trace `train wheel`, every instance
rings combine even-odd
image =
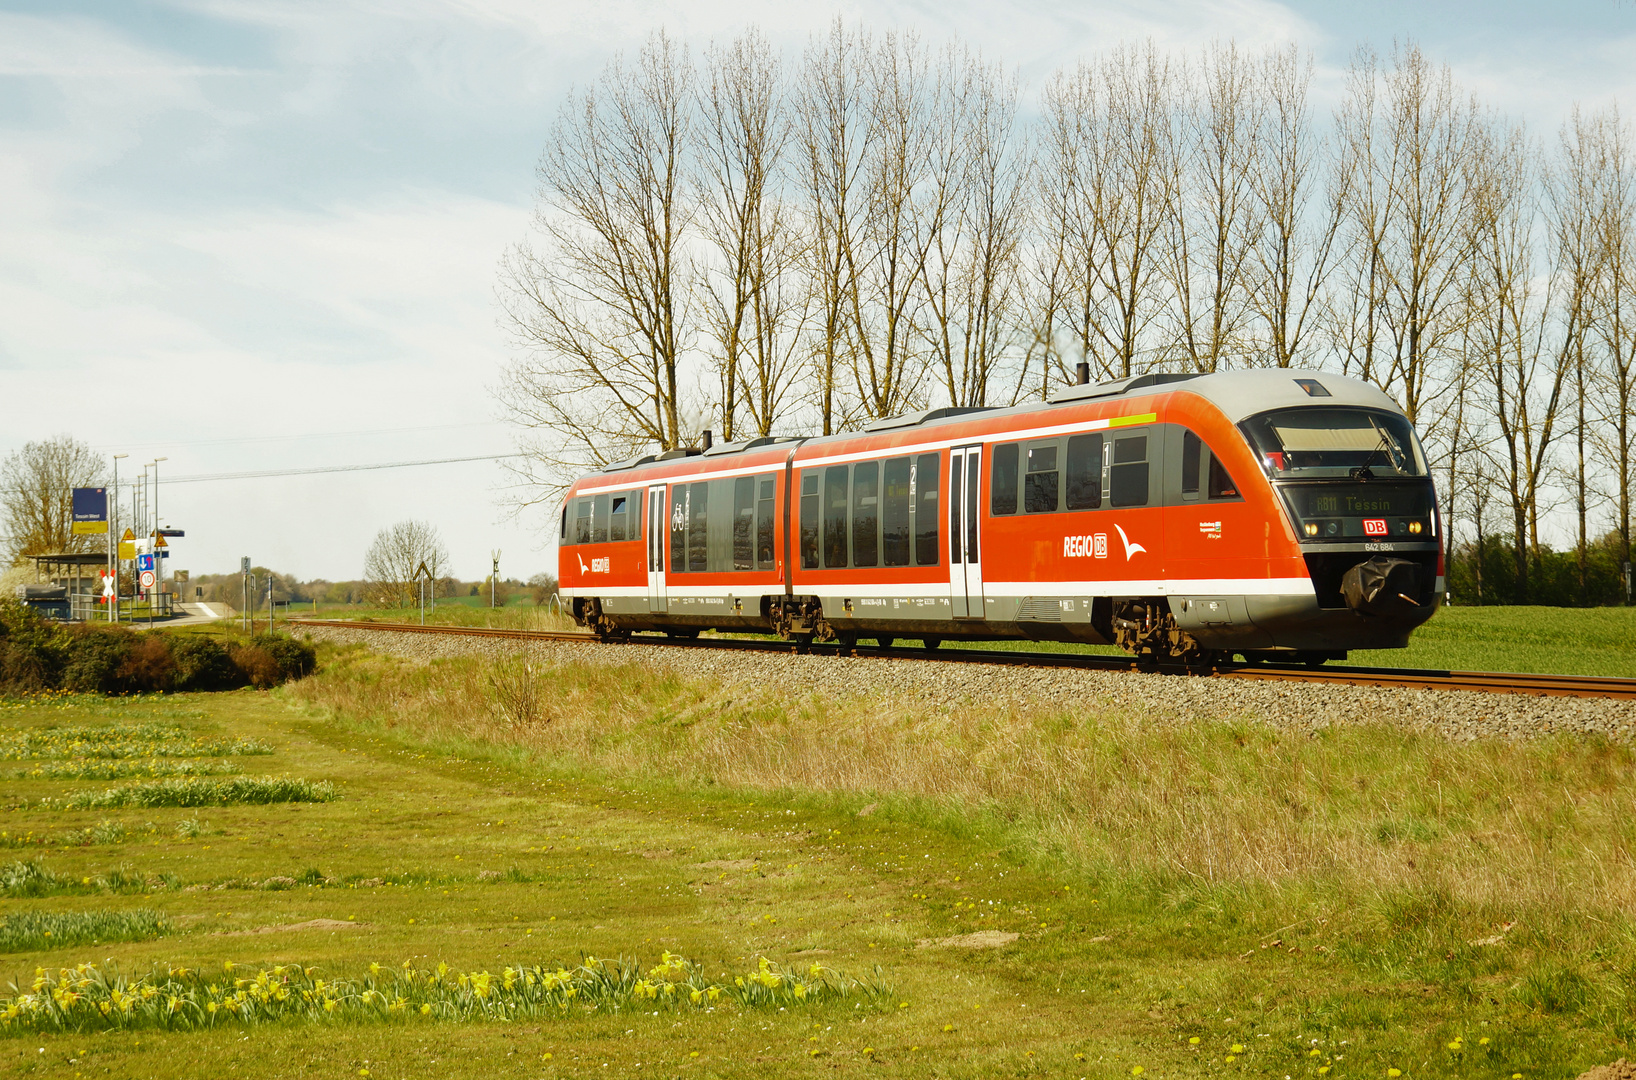
[[[894,646],[896,639],[892,637],[883,637],[875,639],[877,646],[882,649],[890,649]]]
[[[935,650],[941,646],[942,642],[942,638],[932,637],[922,639],[922,644],[925,649],[930,650]]]
[[[842,634],[837,636],[837,640],[842,654],[849,654],[855,651],[858,641],[858,636],[854,634]]]

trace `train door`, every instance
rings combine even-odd
[[[979,542],[978,513],[978,496],[981,473],[981,446],[970,446],[951,449],[949,494],[950,570],[950,593],[953,617],[982,619],[985,615]]]
[[[664,567],[664,547],[668,529],[665,507],[666,490],[663,485],[648,488],[647,555],[648,595],[650,613],[667,613],[667,606]]]

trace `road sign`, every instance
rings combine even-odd
[[[165,548],[169,546],[166,540],[164,532],[157,532],[154,534],[153,545],[156,550]]]
[[[251,558],[247,556],[241,557],[241,573],[248,574],[251,569]]]
[[[178,538],[185,537],[185,531],[180,529],[168,528],[160,528],[157,533],[162,537],[169,537]]]
[[[145,553],[137,556],[138,570],[144,573],[151,573],[154,568],[155,559],[154,555]]]
[[[139,582],[142,589],[149,590],[153,588],[156,580],[155,572],[150,569],[141,571],[139,577]]]
[[[177,583],[188,583],[190,572],[187,570],[177,570],[172,572],[172,579]]]
[[[104,603],[110,602],[116,598],[116,579],[114,575],[103,573],[101,577],[103,587],[102,592],[102,598]]]
[[[127,528],[120,540],[118,546],[117,559],[128,561],[136,558],[135,535],[133,529]]]

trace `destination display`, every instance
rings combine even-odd
[[[1433,492],[1430,484],[1332,483],[1316,484],[1281,484],[1277,486],[1296,520],[1298,534],[1302,540],[1428,540],[1433,538],[1432,523]]]

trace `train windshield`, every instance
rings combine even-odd
[[[1401,415],[1379,410],[1338,407],[1302,407],[1278,410],[1251,417],[1240,425],[1269,476],[1275,479],[1308,479],[1337,478],[1355,480],[1422,478],[1428,475],[1425,458],[1408,420]]]

